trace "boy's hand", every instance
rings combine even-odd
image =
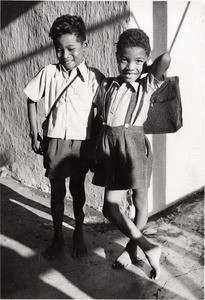
[[[151,70],[152,66],[152,62],[150,58],[149,60],[144,63],[143,66],[142,75],[143,73],[147,73]]]
[[[97,164],[96,157],[96,145],[95,141],[92,141],[90,150],[89,159],[90,157],[89,166],[90,170],[93,174],[95,172],[96,162]]]
[[[43,155],[43,151],[41,145],[42,139],[39,134],[36,139],[36,137],[32,137],[31,135],[31,142],[32,150],[37,154]]]

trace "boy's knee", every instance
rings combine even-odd
[[[103,209],[103,214],[108,220],[112,220],[115,217],[120,213],[120,209],[118,204],[114,203],[112,203],[106,202],[105,204],[104,202]]]
[[[104,216],[108,219],[108,210],[107,205],[104,204],[103,207],[102,211]]]
[[[63,177],[62,179],[54,178],[55,179],[50,179],[51,187],[51,203],[54,204],[59,204],[64,202],[64,200],[66,193],[65,179]]]
[[[141,208],[145,207],[147,204],[148,199],[147,195],[147,191],[145,190],[141,190],[143,191],[137,191],[133,192],[133,202],[134,206],[140,209]]]
[[[85,191],[84,184],[79,184],[79,185],[71,183],[69,186],[69,188],[71,195],[73,198],[74,199],[78,199],[79,202],[81,200],[79,199],[84,199],[85,195]]]

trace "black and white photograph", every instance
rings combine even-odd
[[[152,299],[157,300],[184,299],[193,300],[204,299],[204,259],[205,117],[205,1],[170,0],[164,1],[141,0],[119,1],[13,1],[1,0],[1,71],[0,75],[1,97],[0,122],[1,139],[0,148],[1,266],[1,299]]]

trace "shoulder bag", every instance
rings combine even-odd
[[[175,76],[176,77],[167,77],[162,85],[152,95],[150,102],[150,106],[147,119],[143,125],[146,134],[158,134],[173,133],[177,131],[181,128],[183,124],[182,113],[182,108],[180,91],[179,86],[179,77]]]

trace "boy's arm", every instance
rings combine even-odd
[[[36,102],[34,102],[30,99],[28,97],[27,106],[28,112],[28,116],[30,127],[30,134],[32,146],[33,151],[38,154],[42,154],[42,151],[40,145],[40,140],[38,132],[37,121],[37,106]]]
[[[162,76],[166,71],[169,67],[171,61],[171,57],[170,56],[168,53],[164,53],[156,58],[152,64],[153,65],[147,66],[147,70],[151,72],[154,76],[156,78],[159,80],[163,77]]]
[[[91,137],[93,148],[94,149],[96,148],[99,135],[101,130],[102,120],[101,116],[102,112],[101,101],[102,103],[102,89],[101,85],[100,85],[97,90],[93,100],[92,106],[93,112],[93,122],[92,126]]]

